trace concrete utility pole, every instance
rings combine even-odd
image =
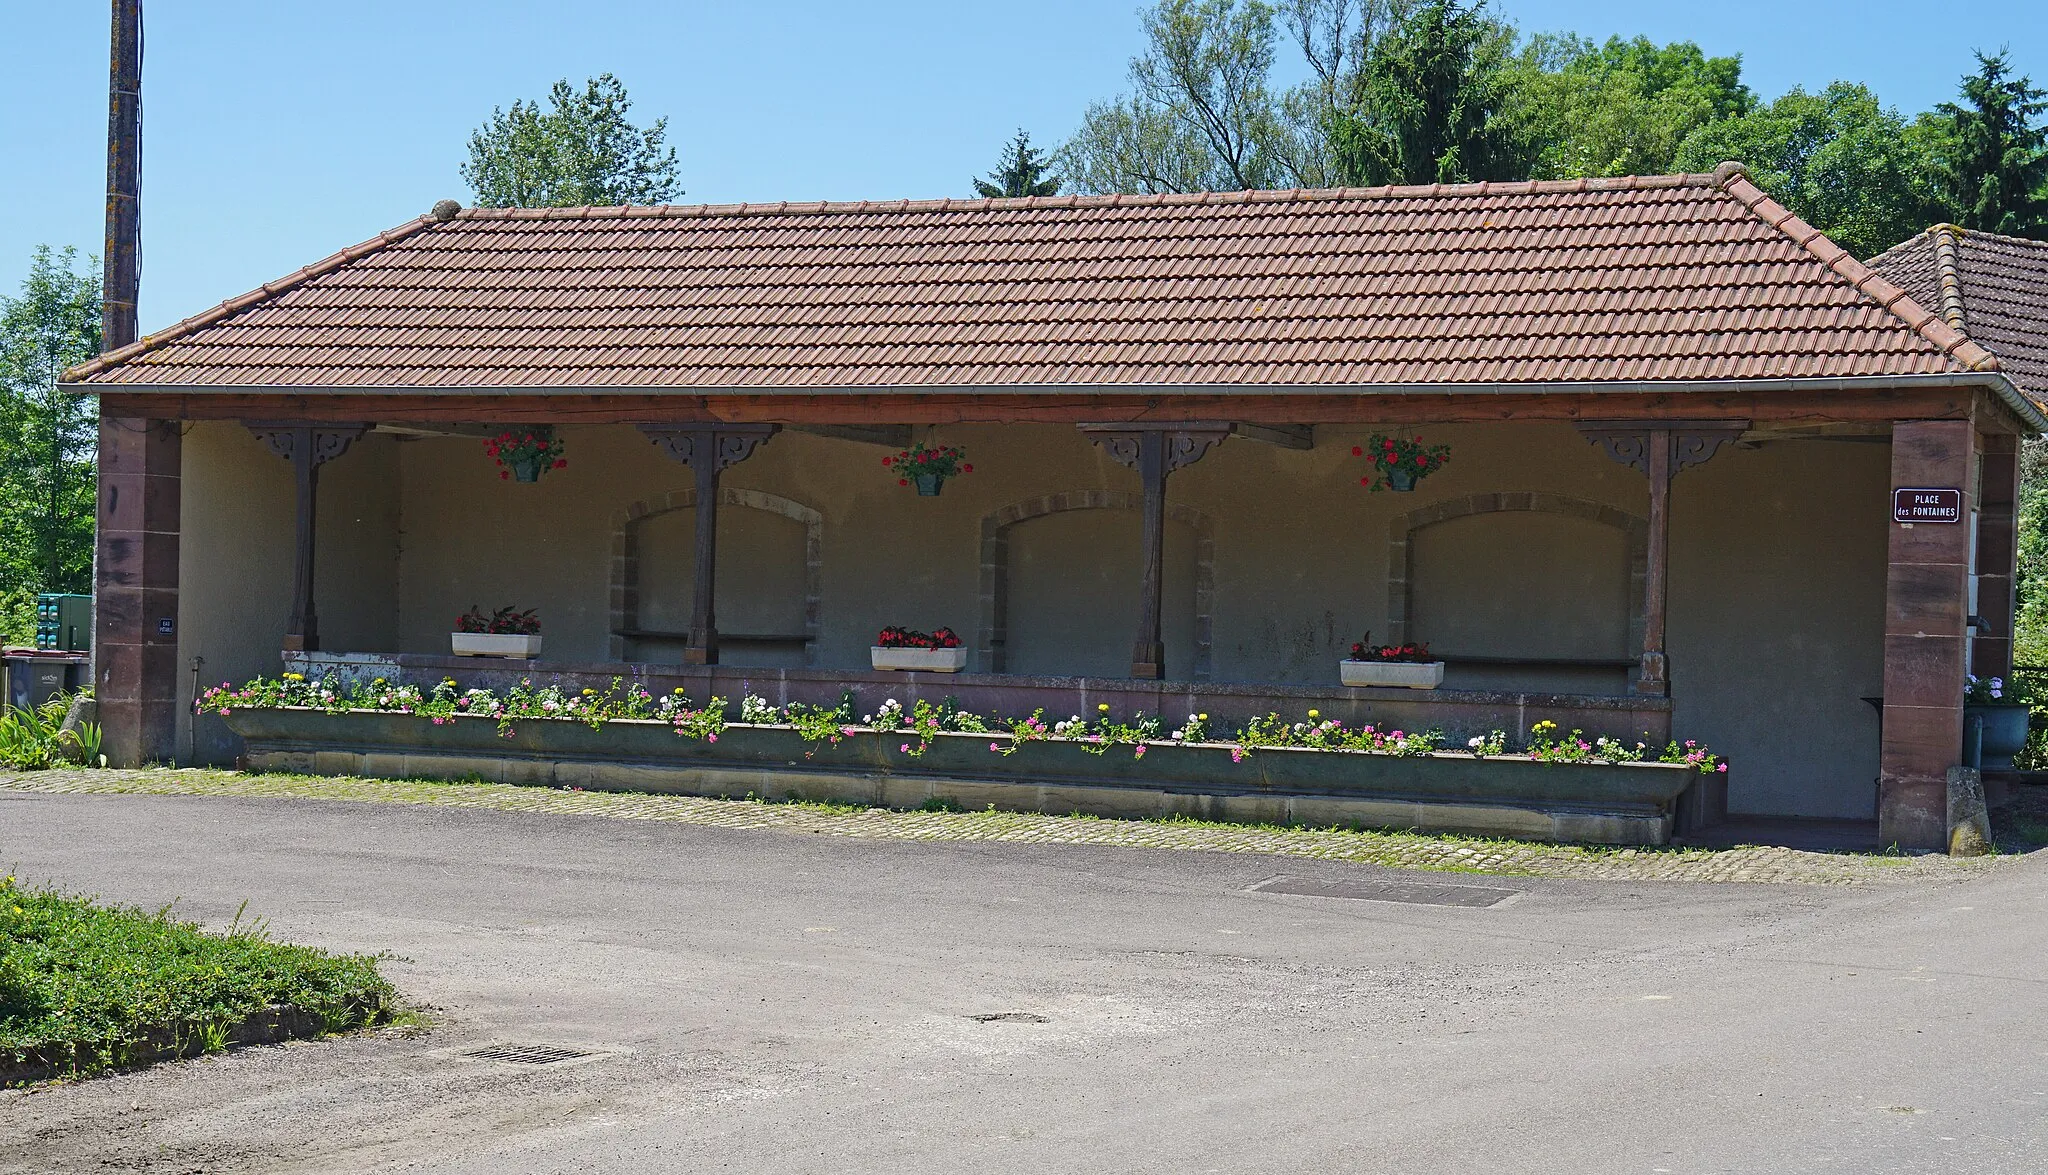
[[[112,0],[112,20],[102,327],[104,352],[130,344],[137,338],[137,302],[139,286],[139,198],[142,43],[141,0]]]

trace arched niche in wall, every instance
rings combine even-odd
[[[1081,490],[1037,497],[1004,507],[982,519],[979,623],[975,648],[976,666],[984,671],[1077,676],[1127,677],[1138,620],[1141,568],[1139,495],[1119,491]],[[1213,524],[1205,513],[1169,502],[1166,514],[1162,624],[1169,678],[1206,681],[1210,675],[1214,556]]]
[[[759,490],[721,487],[717,536],[716,611],[724,663],[771,666],[813,665],[818,629],[821,574],[822,520],[817,509]],[[635,501],[613,519],[610,649],[614,660],[679,661],[692,607],[696,490],[672,489],[656,502]]]
[[[1394,518],[1390,525],[1387,641],[1421,640],[1449,654],[1530,661],[1627,661],[1641,651],[1648,526],[1642,518],[1603,504],[1554,493],[1486,493],[1442,501]]]

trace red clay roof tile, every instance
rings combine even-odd
[[[1971,337],[1799,221],[1735,171],[1706,176],[1146,197],[463,211],[450,220],[419,219],[68,373],[89,386],[543,389],[548,387],[737,388],[1475,383],[1836,377],[1985,370],[1997,363]]]

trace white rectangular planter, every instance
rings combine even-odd
[[[1445,662],[1392,662],[1347,660],[1340,660],[1340,677],[1343,685],[1351,687],[1402,687],[1414,689],[1435,689],[1442,683],[1445,671]]]
[[[964,646],[946,649],[899,648],[871,646],[871,664],[874,669],[883,670],[953,673],[962,671],[966,664],[968,651]]]
[[[452,653],[457,656],[470,656],[533,659],[538,657],[542,644],[542,637],[537,634],[500,634],[451,632]]]

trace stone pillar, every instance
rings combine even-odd
[[[2009,677],[2014,659],[2013,647],[2017,551],[2018,438],[2010,434],[1980,435],[1980,479],[1976,571],[1978,578],[1976,614],[1982,622],[1973,635],[1970,670],[1980,676]]]
[[[1884,640],[1883,712],[1878,812],[1880,841],[1909,849],[1941,850],[1947,846],[1947,771],[1960,761],[1970,552],[1968,526],[1963,523],[1904,523],[1890,522]],[[1962,491],[1962,518],[1972,509],[1975,429],[1970,421],[1899,421],[1892,432],[1892,488],[1954,488]]]
[[[103,751],[112,765],[127,766],[174,759],[179,705],[177,644],[180,520],[181,433],[177,421],[103,417],[99,428],[93,679],[104,736]]]

